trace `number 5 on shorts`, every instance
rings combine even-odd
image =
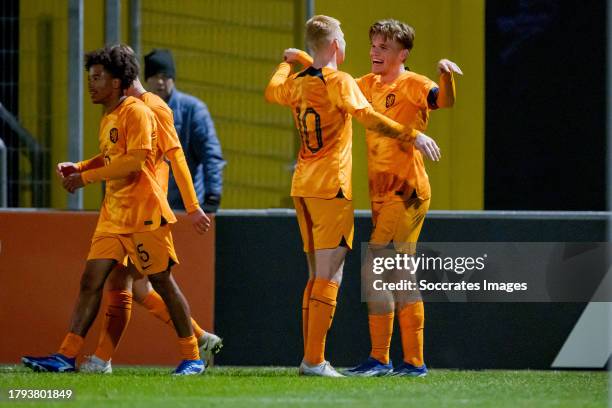
[[[140,260],[144,263],[148,262],[150,258],[149,253],[142,248],[143,246],[143,244],[141,243],[137,245],[137,251],[139,255]]]

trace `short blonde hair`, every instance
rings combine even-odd
[[[340,29],[340,21],[331,17],[323,15],[315,15],[306,22],[306,33],[305,38],[306,46],[314,52],[321,50],[333,40],[334,36]]]
[[[414,28],[405,23],[392,19],[388,19],[384,20],[380,20],[376,22],[370,27],[369,34],[370,41],[375,36],[379,35],[388,40],[392,40],[397,42],[404,48],[408,50],[412,49],[414,44],[415,32]]]

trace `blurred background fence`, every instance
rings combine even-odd
[[[56,162],[93,156],[98,152],[97,130],[102,108],[91,104],[83,86],[86,77],[79,54],[118,40],[131,44],[143,55],[160,46],[173,50],[177,61],[177,88],[202,98],[212,114],[228,165],[225,170],[222,209],[291,207],[289,188],[298,143],[289,110],[263,102],[263,89],[285,48],[303,45],[303,23],[309,13],[326,14],[340,18],[347,42],[347,60],[341,68],[356,77],[369,72],[367,27],[375,20],[392,17],[411,23],[416,30],[416,42],[407,62],[410,69],[437,80],[436,63],[442,57],[458,62],[466,75],[457,80],[457,102],[453,109],[433,113],[427,133],[434,137],[444,153],[442,162],[426,164],[433,191],[431,208],[447,210],[606,210],[606,160],[610,157],[606,133],[606,72],[610,70],[606,58],[607,0],[511,0],[504,2],[480,0],[396,1],[346,0],[323,1],[305,0],[3,0],[0,5],[0,104],[0,140],[0,204],[12,207],[99,208],[103,193],[98,186],[82,190],[82,199],[69,198],[54,179],[53,167]],[[364,128],[354,125],[353,182],[355,209],[369,209]],[[82,33],[75,21],[80,9]],[[547,68],[552,60],[556,69]]]
[[[292,119],[286,110],[263,103],[263,89],[284,48],[301,45],[303,23],[308,4],[301,0],[188,0],[184,1],[130,0],[55,1],[22,0],[2,2],[0,6],[0,65],[0,103],[0,137],[6,146],[4,151],[0,144],[0,183],[6,186],[6,193],[0,196],[0,204],[12,207],[45,207],[64,208],[67,204],[66,195],[52,178],[54,164],[68,159],[70,144],[83,143],[83,157],[95,155],[97,147],[97,123],[101,114],[100,108],[91,105],[83,89],[83,113],[82,142],[69,139],[70,125],[76,119],[68,107],[70,83],[76,81],[75,72],[86,77],[81,65],[75,70],[68,60],[70,43],[79,33],[70,26],[69,3],[81,6],[84,50],[90,50],[117,39],[133,45],[143,55],[155,48],[168,48],[174,53],[177,67],[176,87],[203,100],[209,106],[228,164],[224,176],[224,208],[263,208],[289,206],[288,194],[296,147]],[[98,208],[102,195],[99,188],[85,189],[84,209]],[[2,163],[3,151],[8,159]]]

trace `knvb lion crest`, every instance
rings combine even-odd
[[[110,139],[112,143],[116,143],[118,141],[119,137],[118,129],[116,128],[112,128],[110,131]]]
[[[388,94],[386,98],[386,102],[385,104],[386,108],[389,108],[394,104],[395,100],[395,95],[393,94]]]

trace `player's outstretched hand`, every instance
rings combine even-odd
[[[447,59],[441,59],[438,63],[438,72],[439,74],[446,73],[452,73],[450,72],[456,73],[460,75],[464,75],[462,71],[457,64]]]
[[[196,231],[200,234],[204,234],[209,230],[211,223],[210,219],[204,212],[200,207],[198,209],[188,214],[188,218],[189,217]]]
[[[63,186],[68,192],[73,193],[78,189],[84,187],[84,183],[81,176],[81,173],[77,172],[64,177],[62,181]]]
[[[58,163],[56,167],[56,174],[62,179],[70,175],[70,174],[78,172],[78,168],[75,163],[71,162],[61,162],[63,163]]]
[[[441,157],[441,152],[439,148],[434,140],[428,136],[424,134],[419,132],[417,135],[414,143],[416,148],[429,159],[433,161],[439,161]]]

